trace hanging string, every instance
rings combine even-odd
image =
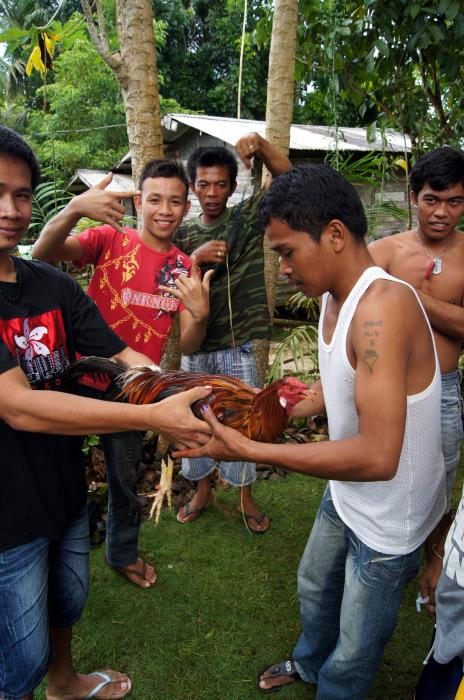
[[[241,43],[240,52],[239,67],[238,84],[237,107],[237,118],[240,119],[241,113],[241,94],[242,88],[243,66],[244,50],[246,33],[247,11],[247,0],[244,0],[243,22],[242,27]]]
[[[335,65],[337,30],[340,17],[340,10],[339,3],[335,0],[331,12],[331,29],[328,46],[331,58],[331,75],[330,96],[334,130],[334,141],[335,147],[332,152],[331,165],[337,170],[340,162],[339,139],[338,109],[337,105],[338,89],[339,83]]]
[[[61,134],[63,134],[89,132],[100,130],[104,130],[108,129],[126,127],[126,123],[120,123],[122,124],[105,125],[85,128],[73,129],[53,130],[49,132],[29,132],[26,136],[52,137]]]

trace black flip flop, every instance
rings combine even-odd
[[[208,503],[203,506],[199,508],[190,508],[190,501],[185,504],[180,508],[176,516],[177,521],[182,524],[187,524],[196,520],[208,506]],[[184,507],[184,517],[193,516],[189,520],[185,521],[179,518],[179,511]]]
[[[277,692],[296,681],[301,680],[301,677],[296,668],[293,660],[284,660],[284,661],[264,668],[259,673],[256,680],[256,685],[259,691],[263,693],[270,693]],[[268,680],[277,677],[285,677],[289,679],[289,682],[281,685],[268,688],[262,688],[259,684],[262,679],[260,678],[265,672],[269,673],[269,679],[265,679]]]

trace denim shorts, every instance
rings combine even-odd
[[[457,466],[460,458],[460,448],[464,433],[463,426],[463,401],[461,395],[461,372],[458,370],[442,375],[441,379],[442,383],[441,402],[441,418],[442,448],[444,457],[446,476],[446,483],[447,511],[451,508],[451,500],[452,490],[455,479]]]
[[[257,374],[253,352],[253,343],[250,341],[234,348],[225,348],[208,352],[198,352],[191,355],[182,357],[182,369],[188,371],[205,372],[233,376],[255,387],[258,386]],[[222,478],[233,486],[247,486],[256,480],[256,468],[254,463],[246,462],[221,462],[219,466]],[[182,473],[185,478],[194,481],[202,479],[214,471],[218,464],[215,460],[205,457],[182,460]]]
[[[49,637],[49,627],[67,628],[79,620],[85,604],[88,588],[89,551],[88,520],[87,507],[67,529],[62,537],[56,540],[37,538],[28,543],[0,553],[0,697],[6,700],[19,700],[33,690],[44,678],[51,663],[51,653]]]

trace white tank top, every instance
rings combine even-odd
[[[445,473],[441,442],[441,424],[440,409],[441,381],[438,360],[435,350],[436,370],[431,384],[420,393],[407,397],[407,409],[404,439],[396,475],[390,481],[358,482],[330,480],[330,488],[333,502],[340,517],[359,539],[373,549],[386,554],[407,554],[419,546],[439,521],[445,509]],[[327,414],[330,441],[344,439],[358,434],[358,416],[356,412],[354,386],[355,372],[348,359],[346,348],[348,331],[359,301],[372,282],[378,279],[404,284],[414,291],[408,284],[391,276],[378,267],[368,267],[360,277],[341,308],[331,342],[327,344],[323,339],[323,329],[328,293],[323,296],[318,338],[320,371]]]

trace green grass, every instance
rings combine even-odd
[[[159,578],[154,589],[142,591],[126,583],[103,564],[103,547],[92,552],[90,596],[83,619],[75,629],[74,651],[76,668],[85,672],[108,666],[125,672],[133,678],[133,700],[252,700],[262,696],[255,688],[255,675],[264,666],[288,656],[299,633],[299,620],[296,590],[296,570],[325,484],[319,480],[297,475],[290,475],[284,479],[261,481],[254,487],[257,501],[271,517],[271,530],[265,535],[249,535],[235,509],[236,490],[221,491],[203,515],[191,525],[180,525],[173,514],[165,511],[157,528],[151,520],[142,526],[140,549],[151,560],[156,562]],[[413,582],[406,591],[394,637],[387,648],[381,670],[370,695],[369,700],[408,700],[431,640],[432,624],[426,612],[416,613],[417,583]],[[299,683],[280,692],[281,700],[314,698],[314,690]]]

